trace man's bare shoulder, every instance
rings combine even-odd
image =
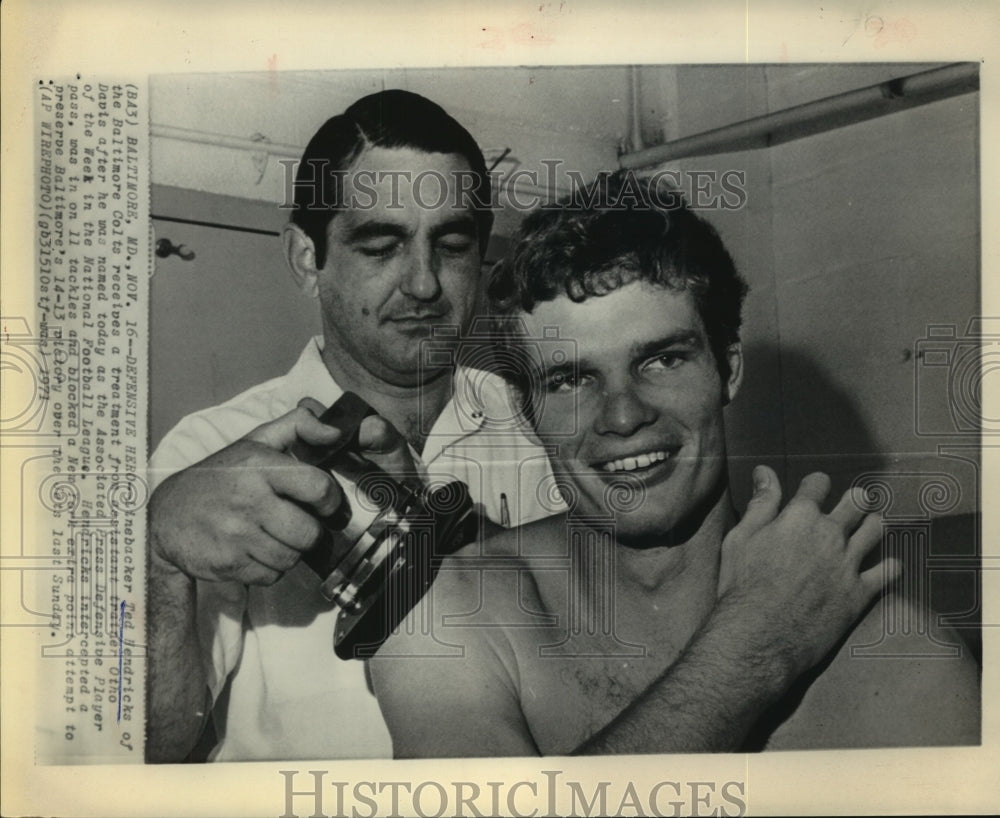
[[[463,547],[445,561],[445,565],[457,566],[471,564],[480,558],[487,558],[491,561],[506,559],[518,561],[523,565],[527,565],[535,558],[556,552],[565,541],[566,517],[563,513],[547,517],[521,526],[510,528],[494,528],[486,535]]]
[[[979,667],[956,633],[936,626],[936,613],[899,594],[891,593],[877,601],[826,663],[792,689],[774,716],[780,723],[767,740],[766,749],[841,748],[969,745],[979,743],[980,728]]]
[[[565,539],[565,517],[561,515],[547,518],[516,528],[502,529],[481,540],[468,544],[444,561],[431,589],[434,608],[438,613],[469,614],[463,623],[468,624],[492,622],[505,623],[538,596],[536,564],[548,554],[557,553]]]
[[[373,688],[393,738],[395,757],[492,755],[500,756],[537,754],[520,707],[518,661],[509,626],[522,623],[520,617],[532,615],[530,606],[520,607],[525,578],[531,578],[514,532],[505,531],[467,546],[444,561],[430,589],[368,664]]]

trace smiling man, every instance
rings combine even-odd
[[[468,547],[447,562],[423,605],[371,663],[374,683],[398,756],[440,756],[671,752],[974,743],[979,729],[976,667],[969,658],[852,658],[851,645],[882,640],[884,606],[910,603],[882,593],[901,566],[879,558],[880,520],[863,512],[863,497],[849,494],[823,513],[830,480],[818,473],[807,477],[780,515],[778,477],[764,466],[755,469],[755,494],[740,522],[729,495],[723,409],[737,394],[745,373],[739,335],[744,285],[716,232],[676,197],[627,175],[615,176],[567,204],[540,210],[527,218],[511,256],[497,267],[490,284],[492,306],[505,320],[511,356],[523,365],[508,369],[527,421],[546,448],[569,511]],[[556,336],[572,343],[574,354],[546,340]]]

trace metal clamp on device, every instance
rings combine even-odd
[[[406,485],[357,453],[359,426],[374,410],[356,394],[347,392],[322,415],[320,421],[340,429],[344,436],[333,446],[319,447],[298,442],[289,451],[295,458],[331,472],[344,490],[345,500],[338,512],[323,522],[323,533],[318,543],[303,555],[303,562],[320,576],[322,595],[340,608],[335,629],[334,650],[342,659],[371,657],[428,590],[444,558],[476,537],[479,521],[466,485],[457,480],[432,489]]]

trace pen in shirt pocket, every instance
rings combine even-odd
[[[508,529],[510,526],[510,517],[507,496],[505,493],[500,493],[500,525]]]

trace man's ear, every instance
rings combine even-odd
[[[738,392],[743,379],[743,357],[742,342],[736,342],[727,348],[726,356],[729,365],[730,373],[725,386],[725,399],[724,404],[727,404],[733,400]]]
[[[298,287],[306,295],[313,298],[318,297],[318,269],[316,263],[315,249],[313,242],[298,225],[288,222],[282,232],[282,242],[287,264]]]

